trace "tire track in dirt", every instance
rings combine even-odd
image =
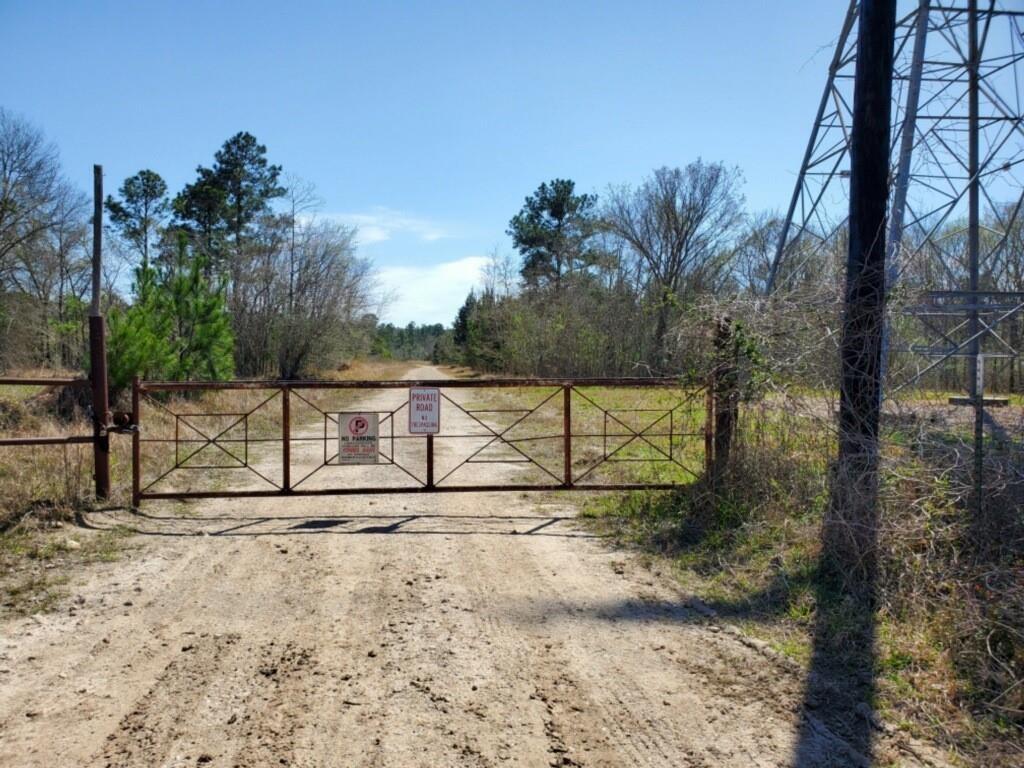
[[[254,575],[241,557],[210,569],[215,582],[197,592],[189,608],[202,617],[197,626],[218,625],[233,630],[225,633],[186,629],[179,637],[177,652],[108,737],[108,743],[93,763],[99,765],[135,765],[216,763],[230,758],[236,766],[263,765],[289,758],[296,731],[302,726],[305,701],[310,701],[315,689],[311,679],[316,673],[316,646],[299,631],[295,640],[282,640],[276,635],[283,623],[294,628],[309,620],[304,609],[288,609],[300,604],[291,593],[307,593],[317,578],[317,569],[306,568],[307,577],[296,582],[293,590],[283,592],[271,568]],[[254,541],[263,556],[275,558],[287,567],[308,560],[304,547],[287,548]],[[271,607],[279,621],[267,624],[267,608]]]
[[[659,733],[659,723],[648,716],[638,716],[636,707],[627,698],[613,676],[603,674],[593,675],[573,663],[574,646],[581,638],[573,633],[566,635],[549,631],[547,609],[554,603],[569,611],[570,605],[558,598],[560,587],[557,575],[552,579],[536,559],[509,558],[504,541],[477,550],[473,558],[476,570],[502,568],[496,581],[528,585],[513,596],[522,602],[524,616],[502,617],[488,609],[485,614],[487,624],[494,628],[507,645],[515,646],[516,637],[527,634],[541,651],[534,653],[540,661],[533,669],[536,686],[535,697],[545,703],[548,717],[545,727],[556,734],[554,753],[569,752],[580,757],[581,765],[616,765],[621,763],[624,751],[632,765],[693,765],[682,746],[686,742],[668,728],[666,734]],[[592,744],[614,745],[613,753],[601,748],[593,750]],[[535,546],[513,539],[513,546]],[[590,726],[595,721],[600,722],[603,733]],[[514,564],[514,572],[505,571],[509,564]]]

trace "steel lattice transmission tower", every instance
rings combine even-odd
[[[966,358],[966,397],[953,399],[955,403],[974,407],[975,414],[975,486],[980,490],[986,405],[1000,404],[984,397],[985,360],[1015,359],[1019,352],[999,333],[999,326],[1024,312],[1024,292],[1004,290],[1008,276],[1023,274],[1020,231],[1024,222],[1024,7],[1016,0],[917,0],[901,5],[896,34],[893,74],[893,114],[887,255],[887,289],[891,304],[914,316],[930,339],[910,346],[918,362],[890,375],[890,393],[910,384],[948,360]],[[767,279],[769,292],[783,292],[798,282],[809,280],[825,251],[836,246],[844,231],[849,204],[847,183],[858,2],[851,1],[830,64],[827,81]],[[886,334],[886,353],[893,335],[891,318]]]

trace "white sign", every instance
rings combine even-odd
[[[337,417],[338,423],[338,464],[376,464],[378,460],[378,413],[339,413]]]
[[[412,387],[409,391],[409,434],[437,434],[440,430],[440,412],[441,398],[439,389],[435,387]]]

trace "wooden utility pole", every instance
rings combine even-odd
[[[839,428],[839,450],[824,538],[830,562],[847,580],[848,586],[870,588],[875,578],[878,510],[879,434],[881,391],[881,358],[884,323],[886,274],[886,242],[893,57],[897,0],[863,0],[860,5],[851,145],[849,240],[840,360],[841,368]]]
[[[981,320],[978,306],[981,301],[979,294],[980,235],[979,124],[979,95],[980,53],[977,0],[968,0],[968,133],[968,274],[972,308],[968,314],[970,341],[968,348],[968,382],[970,397],[974,412],[973,508],[977,516],[982,516],[984,508],[984,390],[984,360],[981,341]]]
[[[108,430],[110,418],[109,411],[105,324],[100,308],[100,301],[102,286],[102,225],[103,199],[102,166],[94,164],[94,198],[92,276],[92,290],[89,323],[90,370],[93,418],[95,492],[97,499],[108,500],[110,493],[109,438]]]

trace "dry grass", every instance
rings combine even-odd
[[[426,362],[391,360],[372,358],[353,360],[338,370],[324,372],[321,378],[350,381],[361,380],[372,381],[395,380],[401,379],[410,369],[423,365],[430,365]]]
[[[93,486],[92,471],[92,446],[87,445],[0,447],[0,531],[13,527],[27,515],[43,520],[68,520],[74,512],[91,503]],[[81,408],[76,407],[65,417],[57,416],[61,387],[24,387],[0,386],[0,433],[7,437],[50,437],[91,434],[91,424]],[[126,440],[115,437],[111,440],[113,476],[124,478],[130,477],[130,446]]]
[[[41,520],[70,520],[76,510],[89,507],[93,502],[92,447],[88,445],[0,448],[0,531],[14,527],[26,516]],[[0,386],[0,434],[9,437],[88,435],[92,429],[85,412],[78,408],[68,420],[56,416],[55,403],[59,388],[36,386]],[[232,412],[252,409],[266,394],[261,392],[212,391],[199,398],[179,399],[170,410],[184,411]],[[398,380],[412,368],[423,363],[382,360],[357,360],[336,371],[325,372],[320,376],[340,380]],[[131,444],[129,436],[111,435],[112,505],[126,505],[130,502]],[[264,409],[257,412],[250,425],[257,437],[273,434],[279,427],[276,410]],[[149,436],[168,437],[173,435],[173,425],[152,412],[145,428]],[[19,377],[76,376],[72,371],[25,370],[6,374]]]

